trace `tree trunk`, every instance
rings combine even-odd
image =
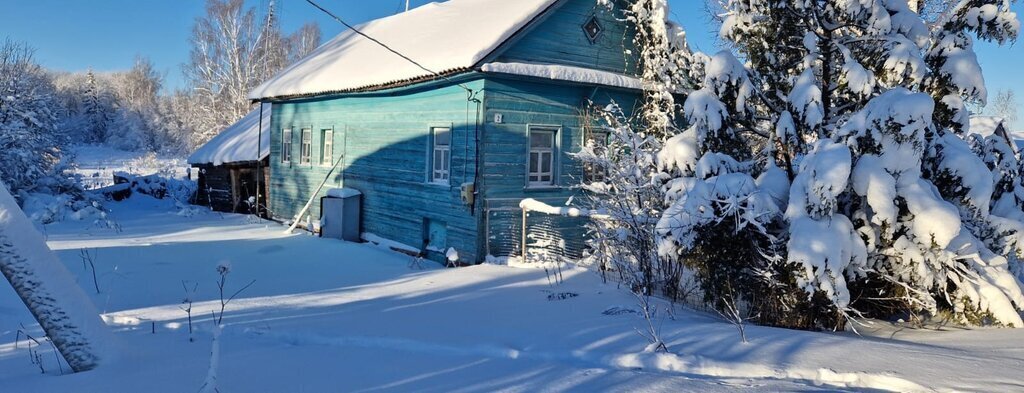
[[[101,341],[109,332],[100,318],[94,306],[53,252],[46,245],[44,240],[18,206],[4,184],[0,183],[0,271],[6,278],[60,353],[75,372],[90,370],[98,365],[101,357],[98,350],[101,346],[94,339]]]

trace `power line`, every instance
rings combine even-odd
[[[305,0],[310,4],[328,15],[343,25],[357,34],[375,43],[421,69],[435,76],[452,83],[465,90],[472,95],[474,93],[473,90],[461,84],[455,82],[446,76],[441,74],[426,67],[414,60],[372,37],[364,33],[355,27],[321,6],[312,0]]]

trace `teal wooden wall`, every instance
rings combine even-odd
[[[580,126],[580,111],[586,99],[602,105],[614,100],[627,109],[634,105],[639,93],[562,82],[469,72],[455,78],[477,92],[481,103],[479,182],[475,212],[460,201],[460,184],[475,181],[477,106],[468,102],[465,90],[450,83],[433,82],[380,92],[274,103],[272,124],[270,209],[275,217],[291,220],[326,175],[329,167],[320,165],[321,130],[334,129],[335,158],[344,162],[329,180],[328,187],[349,187],[363,191],[363,231],[417,247],[423,242],[425,218],[447,224],[447,246],[456,248],[464,261],[481,261],[489,252],[495,255],[517,253],[521,215],[515,209],[523,198],[535,198],[554,205],[564,204],[570,197],[585,197],[576,187],[582,179],[582,168],[571,154],[579,151],[584,141]],[[564,4],[515,40],[508,43],[491,61],[563,64],[614,72],[635,73],[635,62],[626,58],[633,34],[617,14],[596,5],[596,0],[565,0]],[[555,186],[541,189],[527,187],[528,131],[531,125],[559,127]],[[429,133],[432,127],[453,127],[451,174],[450,186],[440,186],[428,183],[428,155],[431,149]],[[581,220],[536,217],[531,224],[552,237],[567,240],[567,247],[579,248],[584,238]],[[301,128],[313,129],[312,165],[299,164]],[[600,18],[604,29],[597,43],[590,43],[581,28],[594,14]],[[280,158],[283,128],[292,128],[292,163],[283,165]],[[309,213],[315,220],[320,217],[318,199]],[[500,123],[494,121],[497,113],[504,117]]]
[[[270,208],[275,218],[290,219],[298,212],[329,171],[329,167],[319,165],[321,148],[320,130],[334,128],[334,157],[343,162],[329,180],[328,187],[348,187],[363,191],[363,232],[368,232],[418,248],[422,244],[424,218],[447,223],[448,246],[456,248],[465,260],[478,261],[477,218],[460,200],[460,184],[473,181],[476,151],[475,144],[476,104],[467,105],[467,94],[462,88],[450,85],[415,88],[397,92],[275,103],[272,123]],[[451,185],[438,185],[428,182],[428,155],[431,148],[429,135],[432,127],[452,127]],[[301,128],[313,128],[312,165],[299,164]],[[282,129],[292,127],[292,160],[290,164],[281,163]],[[314,219],[320,218],[319,197],[309,212]],[[464,82],[466,86],[477,91],[483,87],[483,81]]]
[[[518,253],[521,214],[512,212],[523,198],[533,198],[554,206],[564,205],[570,198],[576,199],[577,205],[587,196],[578,187],[583,179],[583,168],[573,155],[583,147],[582,111],[588,101],[600,106],[615,102],[628,109],[633,107],[639,96],[638,92],[506,76],[489,76],[485,85],[485,130],[482,142],[482,155],[481,197],[489,214],[486,224],[490,253]],[[530,187],[527,179],[528,135],[531,126],[558,127],[555,167],[556,180],[553,187]],[[567,241],[570,248],[580,248],[585,235],[580,220],[567,219],[544,222],[538,213],[532,220],[537,222],[538,230],[558,232],[549,234]],[[502,123],[494,122],[497,115],[502,117]]]
[[[627,49],[634,54],[632,40],[634,33],[630,27],[622,21],[622,4],[618,4],[613,12],[598,4],[596,0],[567,0],[564,4],[517,41],[511,43],[507,50],[496,57],[495,61],[504,62],[553,63],[623,73],[635,74],[636,62],[626,54]],[[591,43],[585,34],[582,26],[589,21],[592,16],[596,16],[604,29],[596,42]]]

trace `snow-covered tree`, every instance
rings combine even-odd
[[[769,137],[760,139],[754,126],[763,123],[758,118],[754,99],[755,87],[748,71],[731,52],[723,51],[710,58],[704,58],[702,88],[689,94],[683,107],[690,128],[670,139],[657,158],[664,178],[667,208],[657,226],[660,254],[693,271],[699,283],[706,304],[722,312],[740,302],[760,323],[804,328],[813,326],[804,313],[808,308],[797,292],[788,284],[796,278],[794,268],[784,263],[782,249],[784,237],[782,215],[788,195],[789,178],[776,162],[775,151],[776,133],[764,132]],[[777,122],[781,135],[791,135],[793,126],[791,116]]]
[[[681,271],[658,256],[654,228],[663,206],[663,193],[652,180],[657,173],[657,152],[661,145],[658,139],[640,130],[638,124],[642,121],[626,114],[615,104],[599,109],[585,116],[589,133],[608,134],[606,141],[590,140],[576,157],[583,163],[587,170],[601,175],[584,182],[583,188],[595,196],[589,200],[592,210],[602,212],[608,218],[590,221],[592,258],[600,264],[602,271],[617,271],[622,280],[635,291],[649,296],[657,287],[661,287],[669,297],[676,297]]]
[[[201,145],[249,112],[251,105],[247,97],[249,91],[287,66],[289,62],[319,46],[319,29],[315,24],[304,26],[293,36],[285,36],[281,32],[272,0],[266,17],[258,17],[255,8],[246,8],[243,0],[207,0],[205,15],[197,19],[190,40],[191,49],[189,62],[182,67],[190,90],[190,96],[196,101],[190,107],[187,119],[194,131],[193,147]]]
[[[1015,91],[1011,89],[999,91],[987,111],[991,114],[1002,119],[1006,127],[1010,130],[1014,129],[1015,125],[1017,124],[1020,108],[1016,98]]]
[[[110,94],[108,87],[103,85],[97,80],[97,76],[90,68],[85,75],[84,86],[81,90],[81,113],[85,121],[84,128],[80,130],[82,134],[81,140],[94,143],[103,142],[107,139],[115,114],[113,98]]]
[[[657,289],[673,298],[678,298],[683,271],[675,261],[658,256],[655,228],[665,206],[663,190],[659,180],[658,153],[669,138],[678,132],[675,125],[678,108],[675,96],[694,86],[692,75],[700,72],[699,67],[692,67],[692,54],[687,46],[684,33],[680,26],[667,22],[667,6],[664,0],[642,0],[628,3],[628,7],[619,10],[612,2],[601,2],[608,7],[606,12],[615,13],[637,25],[637,33],[632,42],[639,54],[636,66],[645,86],[644,104],[639,110],[627,112],[615,104],[585,111],[584,122],[587,141],[583,150],[577,157],[589,171],[601,174],[584,181],[583,187],[594,196],[591,200],[593,210],[604,212],[608,219],[594,220],[591,225],[593,257],[605,268],[617,271],[632,289],[647,296]],[[594,135],[607,136],[607,140],[600,140]]]
[[[749,122],[735,122],[765,143],[766,151],[779,157],[792,178],[785,215],[789,228],[786,260],[800,271],[795,282],[811,298],[827,298],[830,313],[841,316],[863,313],[886,317],[898,312],[933,315],[946,311],[959,321],[1022,325],[1018,311],[1024,304],[1019,282],[1007,273],[1007,248],[996,248],[995,234],[1013,234],[1018,221],[1010,222],[990,214],[993,178],[991,171],[963,138],[968,116],[964,103],[985,98],[985,87],[973,48],[973,36],[1001,43],[1014,39],[1019,24],[1006,1],[964,0],[947,10],[932,10],[942,17],[929,25],[905,0],[816,1],[794,0],[734,0],[728,2],[721,32],[743,58],[751,87],[745,107],[752,111]],[[828,327],[829,317],[819,322]]]
[[[306,23],[287,38],[289,45],[287,56],[289,65],[311,54],[314,50],[320,46],[322,39],[322,33],[318,24],[314,23]]]
[[[41,67],[33,61],[33,50],[25,45],[8,40],[0,45],[0,164],[0,180],[8,184],[14,193],[39,186],[38,180],[49,173],[60,160],[65,140],[63,135],[56,130],[57,119],[56,115],[57,103],[54,97],[54,87]]]
[[[52,251],[48,249],[44,240],[18,206],[4,184],[0,180],[0,271],[19,296],[63,357],[75,372],[90,370],[106,360],[104,350],[110,351],[109,332],[92,303]]]

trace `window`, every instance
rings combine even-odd
[[[591,44],[595,44],[600,36],[604,29],[600,22],[596,16],[592,16],[582,27],[588,39]]]
[[[431,172],[430,180],[434,183],[450,184],[451,139],[451,128],[432,128],[433,138]]]
[[[591,130],[588,134],[585,141],[585,146],[591,149],[595,155],[599,157],[603,155],[607,149],[610,133],[605,130]],[[607,169],[597,164],[591,163],[584,164],[584,171],[585,181],[589,183],[600,182],[604,181],[607,175]]]
[[[311,164],[311,144],[312,140],[311,129],[302,129],[301,134],[300,164]]]
[[[326,166],[334,166],[333,149],[333,141],[334,137],[333,133],[334,131],[330,129],[322,130],[321,157],[321,165]]]
[[[528,178],[528,182],[530,186],[547,186],[554,185],[554,176],[555,140],[556,130],[550,129],[531,129],[529,137],[530,147],[529,151]]]
[[[282,133],[281,152],[281,163],[291,163],[292,135],[292,129],[283,129]]]

